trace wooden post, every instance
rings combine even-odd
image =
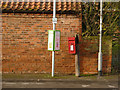
[[[75,76],[79,77],[80,75],[80,67],[79,54],[80,54],[79,51],[79,42],[78,35],[76,35],[76,49],[75,62]]]

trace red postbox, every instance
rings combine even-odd
[[[68,37],[68,41],[69,51],[70,54],[75,54],[76,52],[75,39],[75,37]]]

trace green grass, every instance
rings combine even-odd
[[[82,80],[86,79],[84,80],[88,79],[93,80],[97,80],[97,77],[99,77],[95,74],[81,74],[80,77],[76,77],[75,75],[64,75],[60,74],[62,75],[58,74],[55,74],[54,78],[53,76],[52,78],[51,74],[41,74],[35,73],[37,74],[29,73],[31,74],[25,73],[27,74],[22,74],[18,73],[20,74],[16,73],[18,74],[10,73],[8,74],[2,74],[2,79],[5,80],[29,80],[33,79],[31,80],[44,79],[66,79],[73,80],[77,80],[84,79]],[[118,75],[104,75],[100,78],[103,79],[117,79]]]
[[[108,76],[103,76],[105,80],[106,79],[118,79],[118,75],[106,75]]]
[[[8,74],[2,74],[2,79],[64,79],[75,78],[75,76],[73,75],[60,75],[56,74],[53,78],[51,75],[52,74],[37,74],[39,73],[35,74],[30,74],[32,73],[28,74],[18,74],[10,73]]]

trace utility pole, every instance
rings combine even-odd
[[[99,47],[98,60],[98,76],[102,76],[102,0],[100,0],[100,34],[99,43]]]
[[[55,32],[55,24],[57,23],[56,20],[57,22],[56,13],[56,0],[54,0],[53,3],[53,29]],[[53,49],[52,54],[52,77],[54,77],[54,69],[55,57],[55,51]],[[53,41],[54,41],[54,40],[53,39]]]

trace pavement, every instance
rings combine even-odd
[[[98,82],[90,81],[60,81],[62,80],[53,82],[51,81],[47,82],[49,81],[46,81],[42,82],[44,81],[36,82],[3,82],[3,86],[1,87],[6,88],[118,88],[118,82],[116,81],[109,82],[105,81],[100,81],[102,82],[96,81]]]
[[[62,79],[58,78],[60,79],[41,79],[43,78],[37,79],[13,79],[15,80],[9,79],[3,79],[2,86],[2,88],[112,88],[114,90],[118,90],[115,88],[119,88],[118,81],[118,76],[116,75],[113,76],[112,74],[111,76],[107,76],[99,77],[95,76],[91,78],[92,77],[79,77],[74,79],[72,78]]]

